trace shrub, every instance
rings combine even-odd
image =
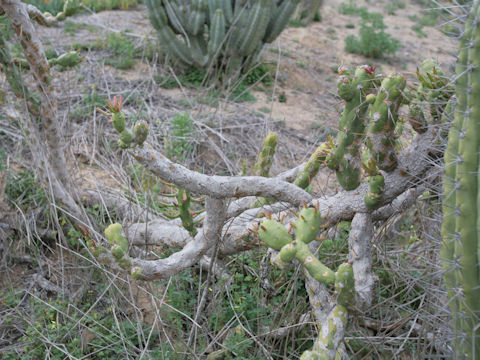
[[[400,42],[383,31],[386,27],[383,22],[383,18],[381,14],[373,13],[368,13],[362,16],[361,27],[359,33],[359,38],[353,35],[348,36],[345,41],[345,49],[347,52],[359,54],[372,58],[380,58],[386,54],[394,54],[400,46]]]

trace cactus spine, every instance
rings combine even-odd
[[[480,319],[480,275],[479,206],[478,202],[479,190],[479,181],[480,111],[478,100],[480,96],[480,28],[478,24],[480,20],[480,1],[475,0],[466,23],[464,35],[461,42],[457,67],[456,97],[457,101],[454,120],[448,136],[448,143],[445,157],[444,198],[443,202],[444,220],[442,226],[443,241],[441,255],[445,272],[445,280],[451,300],[450,302],[456,330],[455,357],[459,359],[473,359],[480,355],[480,330],[478,326]]]

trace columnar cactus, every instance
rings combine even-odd
[[[347,319],[347,309],[353,304],[355,297],[353,270],[352,265],[348,263],[341,264],[336,273],[323,264],[310,250],[308,244],[315,239],[323,224],[322,218],[318,208],[311,208],[303,207],[299,213],[296,222],[292,226],[295,230],[295,237],[293,238],[283,224],[271,219],[267,219],[260,224],[257,232],[260,239],[273,249],[280,252],[273,258],[271,262],[283,269],[289,261],[296,259],[302,264],[307,272],[318,281],[326,285],[334,285],[337,295],[336,304],[330,313],[327,322],[322,328],[319,335],[314,344],[313,348],[302,355],[301,359],[333,359],[338,350],[338,345],[342,341]]]
[[[158,32],[159,39],[166,52],[181,64],[205,69],[212,65],[222,67],[224,71],[230,72],[245,67],[249,63],[255,62],[265,43],[270,43],[277,37],[287,24],[296,7],[299,0],[257,0],[248,2],[240,0],[195,0],[191,1],[181,0],[170,1],[164,0],[147,0],[148,9],[151,22]]]
[[[303,24],[307,24],[314,20],[324,0],[301,0],[292,18],[294,20],[302,22]]]
[[[442,226],[443,242],[441,252],[445,273],[445,281],[448,291],[456,332],[455,359],[473,359],[478,357],[480,353],[480,276],[480,245],[479,205],[478,200],[479,192],[480,107],[478,101],[480,97],[480,23],[480,0],[474,0],[465,27],[465,31],[461,41],[457,69],[456,95],[457,101],[454,120],[448,136],[448,145],[445,154],[444,197],[443,204],[444,220]]]

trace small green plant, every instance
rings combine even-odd
[[[34,207],[43,207],[46,203],[47,199],[43,189],[39,188],[33,172],[28,170],[15,173],[11,172],[8,176],[5,191],[8,200],[23,209],[28,209]]]
[[[168,140],[166,146],[166,154],[170,159],[174,159],[178,161],[183,161],[191,154],[194,148],[193,147],[192,140],[195,133],[195,127],[191,115],[187,112],[182,114],[178,113],[170,121],[170,130]]]
[[[194,67],[189,67],[174,75],[176,76],[161,76],[159,75],[155,76],[155,80],[159,85],[161,87],[167,89],[177,88],[181,86],[198,87],[202,85],[206,74],[205,70],[198,69]]]
[[[73,36],[79,31],[83,29],[85,29],[92,33],[96,32],[97,28],[91,25],[80,23],[75,22],[70,20],[65,20],[64,23],[64,27],[63,31],[67,34],[71,36]]]
[[[103,106],[107,100],[107,98],[105,95],[97,93],[94,88],[90,93],[86,93],[80,102],[74,106],[70,116],[71,119],[75,121],[80,121],[86,117],[91,116],[95,110],[95,109]]]
[[[30,313],[22,319],[24,323],[23,336],[19,339],[23,345],[21,349],[8,351],[2,354],[2,359],[23,359],[27,360],[46,359],[59,360],[67,358],[84,358],[113,360],[125,356],[125,350],[123,346],[111,346],[120,342],[127,346],[133,357],[140,356],[140,351],[135,355],[139,348],[148,348],[149,344],[144,337],[138,334],[147,334],[151,331],[151,327],[145,324],[139,325],[117,318],[113,313],[111,308],[103,309],[93,308],[91,304],[95,301],[93,289],[89,291],[84,297],[81,308],[73,307],[66,301],[61,299],[45,301],[35,297],[21,300],[21,295],[11,291],[0,293],[0,304],[6,306],[6,311],[12,311],[21,301],[28,302]],[[151,338],[158,336],[156,332],[152,331]]]
[[[261,64],[248,71],[243,81],[244,85],[252,85],[256,84],[260,82],[267,86],[271,86],[273,83],[273,79],[271,73],[270,67],[265,64]]]
[[[401,1],[395,0],[390,2],[385,6],[384,11],[389,15],[395,15],[396,10],[399,9],[404,9],[405,7],[405,3]]]
[[[382,15],[377,13],[369,13],[362,15],[361,27],[359,33],[359,38],[353,35],[349,35],[345,40],[345,49],[347,52],[359,54],[372,58],[380,58],[386,54],[394,54],[400,46],[400,42],[384,31],[386,27],[383,21]]]
[[[135,65],[138,60],[134,59],[135,48],[133,44],[127,37],[127,36],[121,33],[111,33],[107,35],[105,46],[109,51],[113,52],[113,56],[106,58],[105,60],[105,64],[112,66],[118,69],[123,70],[129,69]]]
[[[246,102],[255,102],[256,98],[252,95],[247,86],[243,83],[240,84],[234,87],[230,94],[228,95],[228,99],[231,101],[239,103]]]
[[[286,103],[287,101],[287,97],[285,93],[286,92],[281,92],[278,97],[278,101],[281,103]]]
[[[349,2],[347,3],[341,3],[339,7],[339,11],[341,14],[348,15],[363,15],[363,14],[368,12],[367,8],[365,7],[359,7],[352,1],[354,0],[349,0]]]

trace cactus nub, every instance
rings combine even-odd
[[[268,177],[270,172],[271,165],[272,165],[278,140],[278,136],[273,133],[269,133],[265,139],[263,147],[258,157],[257,161],[255,165],[255,172],[257,176]]]
[[[127,252],[128,248],[128,240],[122,235],[123,229],[121,225],[117,223],[116,223],[109,225],[105,230],[105,235],[110,245],[117,245],[124,253]]]
[[[197,230],[195,226],[195,223],[191,209],[191,199],[190,192],[184,189],[179,187],[177,191],[176,197],[179,208],[179,216],[182,222],[183,227],[190,233],[190,235],[194,237],[197,233]]]
[[[258,231],[258,235],[260,239],[264,242],[270,247],[276,250],[281,250],[283,246],[291,242],[292,242],[292,238],[283,224],[273,220],[266,220],[261,223]]]
[[[365,203],[367,208],[371,210],[376,209],[380,204],[384,190],[384,186],[385,184],[383,175],[380,174],[368,177],[369,185],[369,192],[365,196]]]
[[[324,143],[320,145],[310,157],[307,163],[304,168],[300,171],[295,180],[294,184],[304,189],[308,187],[313,179],[317,174],[320,168],[320,166],[325,160],[327,156],[330,152],[331,147],[328,143]]]

